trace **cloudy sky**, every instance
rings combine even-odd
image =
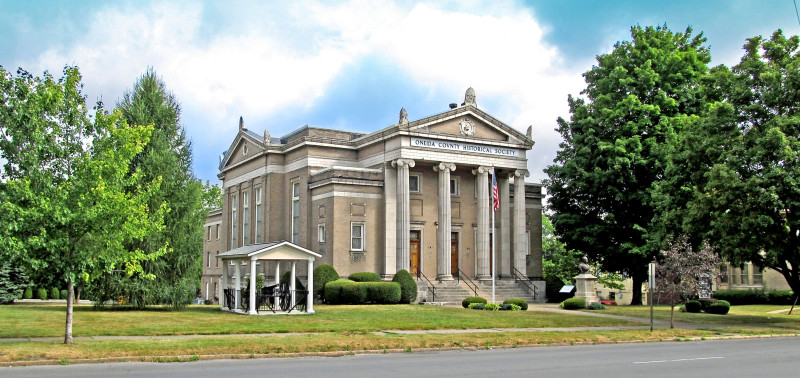
[[[18,66],[40,76],[45,69],[59,76],[64,65],[78,65],[81,70],[89,103],[100,99],[113,106],[149,66],[154,68],[183,106],[182,122],[194,146],[194,172],[199,178],[216,182],[218,155],[227,148],[237,130],[240,114],[250,130],[282,136],[304,125],[369,132],[394,124],[401,106],[407,108],[411,120],[446,111],[449,103],[462,101],[465,89],[475,88],[479,107],[523,132],[532,124],[535,145],[528,155],[532,182],[544,179],[543,168],[552,163],[560,138],[554,130],[558,116],[568,117],[567,94],[578,95],[584,86],[581,74],[591,68],[597,55],[609,52],[615,42],[628,39],[631,25],[666,25],[679,32],[689,26],[707,36],[714,64],[734,65],[741,56],[744,39],[757,35],[768,36],[779,27],[787,34],[800,34],[800,28],[793,0],[730,1],[576,1],[364,1],[28,1],[0,0],[0,65],[13,72]]]

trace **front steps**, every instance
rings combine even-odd
[[[434,282],[435,294],[435,299],[427,282],[423,281],[417,281],[418,287],[418,301],[420,302],[440,304],[445,305],[459,305],[464,298],[471,297],[475,295],[471,289],[463,282],[449,281],[445,283]],[[511,280],[495,280],[495,299],[497,303],[502,303],[505,299],[514,298],[520,298],[525,300],[529,303],[544,303],[544,281],[527,281],[537,286],[537,297],[536,299],[524,283]],[[490,280],[485,282],[479,282],[477,295],[491,301],[492,295],[492,285]]]

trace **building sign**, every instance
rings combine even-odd
[[[411,146],[419,148],[434,150],[445,150],[457,152],[468,152],[513,157],[519,157],[519,150],[511,148],[496,147],[449,141],[435,140],[411,137]]]

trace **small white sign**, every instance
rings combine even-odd
[[[437,140],[411,137],[411,146],[419,148],[439,150],[445,150],[461,152],[471,152],[485,154],[504,156],[515,157],[519,157],[519,151],[518,149],[489,146],[457,142]]]

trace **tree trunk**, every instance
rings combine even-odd
[[[675,304],[671,305],[670,323],[670,328],[673,329],[674,329],[674,312]]]
[[[632,298],[631,305],[642,305],[642,292],[641,288],[644,281],[643,275],[632,274],[631,279],[632,277]]]
[[[67,305],[66,322],[65,337],[64,344],[72,344],[73,342],[72,332],[73,316],[73,303],[74,297],[73,282],[70,280],[68,280],[67,285]]]

